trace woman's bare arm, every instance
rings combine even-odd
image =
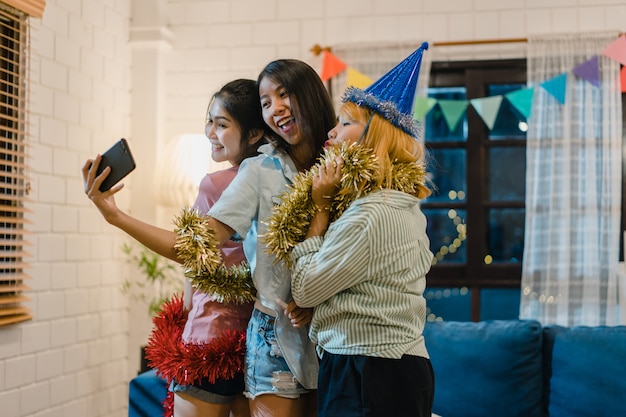
[[[94,175],[101,160],[100,154],[93,160],[87,160],[82,169],[85,193],[92,202],[98,209],[108,223],[120,229],[136,240],[156,253],[180,263],[174,247],[177,235],[174,231],[161,228],[142,221],[122,211],[116,206],[114,195],[123,188],[124,184],[117,184],[109,190],[104,192],[99,191],[99,187],[110,171],[108,167],[98,176]],[[210,218],[207,225],[214,229],[216,238],[220,246],[235,233],[231,228],[214,219]]]

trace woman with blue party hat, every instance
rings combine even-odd
[[[270,219],[266,239],[269,250],[292,267],[292,294],[299,307],[315,307],[309,333],[321,358],[318,385],[318,417],[346,417],[431,416],[434,393],[434,376],[422,333],[426,320],[425,279],[433,258],[426,233],[426,219],[420,208],[420,200],[428,196],[423,150],[418,140],[419,131],[412,117],[412,109],[422,55],[429,45],[425,44],[367,89],[348,88],[344,95],[337,125],[329,132],[326,150],[319,163],[299,176]]]

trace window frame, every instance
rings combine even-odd
[[[466,219],[467,237],[465,242],[467,253],[467,264],[446,264],[445,262],[434,264],[427,276],[429,287],[445,288],[466,287],[471,291],[470,316],[472,321],[479,321],[481,316],[481,305],[480,294],[482,289],[491,288],[519,288],[521,284],[521,263],[499,263],[485,264],[483,260],[486,252],[487,234],[488,228],[486,210],[493,208],[525,208],[524,202],[487,202],[487,150],[493,146],[526,146],[526,140],[510,139],[489,140],[489,130],[472,106],[468,105],[465,116],[467,120],[467,140],[462,142],[424,142],[428,152],[434,149],[448,149],[464,147],[466,151],[467,200],[463,202],[422,202],[422,209],[440,209],[453,208],[466,210]],[[429,87],[443,87],[466,86],[467,100],[486,97],[488,84],[526,83],[526,59],[433,62],[431,66]]]

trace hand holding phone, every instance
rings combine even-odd
[[[111,169],[111,170],[98,189],[103,192],[108,190],[135,169],[136,165],[127,142],[123,137],[110,148],[102,154],[101,160],[96,173],[96,176],[102,173],[102,172],[108,165]]]

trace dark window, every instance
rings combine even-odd
[[[432,63],[429,96],[439,102],[425,117],[425,145],[430,157],[429,166],[436,192],[421,204],[428,219],[428,233],[435,258],[435,263],[428,275],[428,290],[425,294],[430,312],[429,319],[472,321],[517,318],[519,313],[519,292],[524,241],[526,140],[525,119],[504,96],[493,126],[490,130],[469,102],[461,120],[451,129],[439,104],[446,100],[459,101],[503,95],[526,87],[526,60],[483,61]]]

